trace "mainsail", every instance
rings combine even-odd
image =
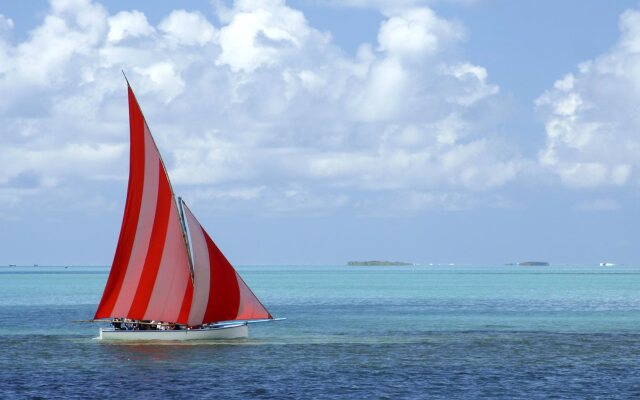
[[[157,320],[182,324],[195,325],[226,320],[249,319],[272,319],[270,315],[233,268],[189,210],[185,206],[194,255],[193,276],[191,272],[188,238],[164,164],[132,89],[128,86],[130,130],[130,167],[128,189],[123,222],[110,274],[100,303],[94,319],[117,318],[126,318],[138,320]]]

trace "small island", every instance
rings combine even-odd
[[[349,261],[346,265],[353,266],[408,266],[415,265],[412,263],[403,262],[397,261],[384,261],[373,260],[369,261]]]

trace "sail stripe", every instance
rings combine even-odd
[[[174,321],[178,319],[180,313],[183,300],[187,287],[191,282],[190,275],[176,266],[188,266],[187,253],[177,209],[175,202],[171,201],[169,220],[161,261],[149,303],[143,319],[150,320]]]
[[[154,217],[156,213],[160,175],[157,166],[159,161],[159,157],[148,128],[144,123],[145,154],[144,185],[142,201],[134,244],[122,286],[117,301],[113,310],[114,315],[123,317],[127,316],[132,304],[135,293],[139,284],[148,250],[154,223]]]
[[[254,318],[254,312],[256,304],[254,300],[247,291],[248,291],[248,287],[240,283],[239,286],[240,298],[239,308],[236,315],[235,319],[250,319]],[[239,276],[236,272],[236,278],[239,283]]]
[[[97,319],[110,317],[113,312],[114,307],[121,292],[121,288],[126,274],[135,240],[143,195],[145,156],[144,119],[130,87],[128,87],[128,94],[130,129],[130,158],[129,181],[125,209],[122,226],[110,274],[99,306],[94,317]]]
[[[236,271],[236,278],[238,282],[240,290],[240,306],[237,314],[236,319],[240,320],[261,319],[274,319],[268,311],[238,273]]]
[[[229,263],[203,228],[202,228],[206,241],[207,247],[209,254],[209,262],[211,266],[210,281],[210,293],[204,319],[206,321],[217,321],[232,320],[236,318],[240,303],[240,292],[237,280],[235,277],[235,272]]]
[[[179,315],[176,321],[178,323],[191,325],[189,322],[189,317],[194,289],[194,284],[188,284],[183,298],[181,307]]]
[[[185,215],[190,234],[194,260],[194,289],[190,312],[188,320],[190,325],[194,326],[202,323],[207,307],[209,297],[210,281],[210,272],[209,255],[204,234],[201,226],[187,207],[184,207]]]
[[[159,181],[158,194],[155,217],[147,255],[144,264],[142,273],[140,279],[128,316],[133,319],[143,319],[144,315],[146,311],[159,269],[166,237],[172,200],[172,195],[170,185],[164,174],[162,163],[158,162],[157,168],[161,174]]]

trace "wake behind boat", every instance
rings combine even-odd
[[[273,321],[273,317],[238,274],[181,198],[175,196],[163,161],[130,85],[127,81],[130,125],[130,166],[127,196],[122,226],[111,269],[102,298],[92,321],[111,322],[112,327],[100,329],[99,339],[120,340],[180,340],[231,339],[248,337],[248,324],[254,322]]]

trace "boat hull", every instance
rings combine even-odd
[[[162,341],[179,341],[202,340],[233,339],[248,338],[248,323],[237,324],[217,326],[201,329],[179,330],[116,330],[112,328],[100,328],[100,335],[95,339],[111,341],[151,341],[155,340]]]

